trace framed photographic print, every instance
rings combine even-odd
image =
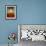
[[[10,19],[8,20],[14,19],[12,20],[16,19],[16,5],[6,5],[6,14],[5,12],[6,16],[6,19]]]

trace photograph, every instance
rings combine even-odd
[[[16,5],[6,5],[6,19],[12,20],[13,18],[13,20],[16,19]]]

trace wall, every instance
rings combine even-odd
[[[25,24],[46,24],[46,0],[21,0],[20,3],[21,4],[17,7],[20,7],[19,11],[20,13],[19,12],[20,16],[19,15],[20,19],[19,18],[20,22],[18,23]]]
[[[0,44],[5,43],[6,43],[7,45],[8,41],[7,37],[10,32],[18,32],[17,27],[18,24],[46,24],[46,0],[2,0],[4,1],[0,0]],[[5,17],[5,5],[9,4],[7,5],[12,4],[14,5],[15,3],[17,7],[17,19],[15,20],[6,20]],[[16,40],[16,42],[17,42],[17,41]]]
[[[5,5],[15,5],[16,3],[15,2],[17,1],[13,0],[2,0],[4,1],[0,0],[0,44],[7,44],[9,42],[8,38],[8,34],[11,32],[16,32],[16,36],[18,31],[17,30],[17,26],[18,20],[6,20],[5,17]],[[18,42],[16,38],[16,44]]]

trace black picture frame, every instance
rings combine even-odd
[[[5,5],[5,19],[8,20],[16,20],[17,16],[16,11],[16,5]]]

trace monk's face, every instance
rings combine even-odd
[[[7,13],[14,13],[14,10],[12,9],[8,9]]]

